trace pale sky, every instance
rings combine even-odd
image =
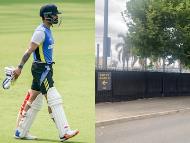
[[[109,25],[108,30],[108,36],[111,37],[112,45],[112,50],[113,58],[116,57],[115,46],[115,45],[119,40],[117,36],[120,33],[126,33],[127,29],[126,25],[120,13],[126,9],[126,0],[108,0],[109,6],[109,16],[108,20]],[[102,44],[103,37],[104,15],[104,0],[96,0],[96,12],[95,16],[96,28],[96,46],[98,42],[100,45],[100,56],[102,56]]]

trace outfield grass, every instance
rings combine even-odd
[[[53,33],[55,41],[54,58],[56,63],[54,66],[54,78],[56,87],[61,94],[63,98],[65,110],[70,124],[72,128],[77,128],[80,130],[80,134],[76,137],[66,142],[70,143],[95,143],[95,130],[94,125],[95,121],[94,100],[94,41],[94,3],[86,0],[66,1],[62,3],[56,0],[56,3],[60,9],[64,11],[63,18],[63,24],[59,27],[53,26]],[[2,81],[4,77],[4,67],[10,65],[16,66],[19,62],[27,46],[32,34],[33,30],[37,27],[41,20],[38,16],[40,6],[48,2],[44,0],[39,1],[35,0],[30,3],[23,0],[15,0],[11,1],[0,0],[0,38],[1,48],[0,57],[1,61],[0,68],[0,80]],[[21,142],[24,143],[29,141],[22,141],[13,139],[13,136],[17,112],[26,92],[30,87],[32,76],[31,78],[30,69],[32,58],[24,67],[22,74],[14,86],[9,90],[0,89],[0,143],[17,143]],[[54,124],[49,117],[47,110],[47,105],[45,101],[42,109],[39,113],[31,129],[31,133],[36,135],[41,139],[37,141],[30,141],[32,143],[42,142],[46,143],[59,142],[58,138],[58,134]]]

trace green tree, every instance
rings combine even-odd
[[[190,66],[190,7],[190,0],[131,0],[126,3],[127,9],[127,17],[130,19],[127,24],[129,28],[128,34],[131,40],[131,44],[136,48],[137,55],[142,58],[148,58],[152,57],[154,59],[159,59],[161,58],[171,64],[178,59],[182,65]],[[165,64],[162,65],[165,66]]]

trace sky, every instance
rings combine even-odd
[[[109,5],[109,9],[108,11],[109,15],[108,22],[109,27],[108,28],[108,36],[111,37],[111,44],[112,54],[112,58],[116,58],[117,57],[117,53],[115,50],[115,45],[121,40],[116,36],[120,33],[126,33],[127,29],[127,27],[120,13],[126,9],[126,0],[108,0]],[[104,16],[104,0],[96,0],[95,15],[96,33],[96,46],[99,42],[100,46],[100,56],[102,56],[103,38]]]

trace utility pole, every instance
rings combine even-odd
[[[104,29],[103,44],[103,68],[107,69],[107,63],[108,49],[107,51],[108,47],[108,39],[107,41],[108,37],[108,0],[104,0]]]

